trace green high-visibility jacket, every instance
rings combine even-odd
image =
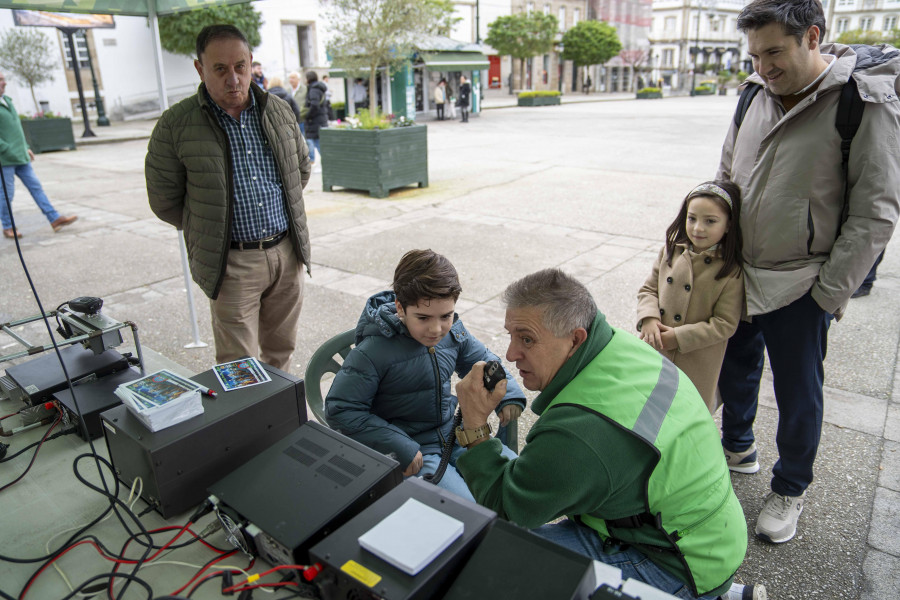
[[[546,410],[564,406],[581,407],[627,432],[652,449],[658,460],[645,484],[645,512],[630,519],[606,520],[603,514],[582,514],[575,517],[598,533],[603,538],[633,543],[652,558],[655,552],[676,556],[682,565],[684,575],[697,595],[704,595],[721,587],[730,580],[744,559],[747,545],[747,532],[744,514],[733,489],[715,426],[689,379],[670,362],[658,354],[646,351],[646,345],[635,337],[619,333],[612,338],[606,347],[558,393]],[[651,548],[647,543],[647,528],[657,531],[661,546]]]

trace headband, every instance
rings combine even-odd
[[[725,201],[731,210],[734,209],[732,200],[729,194],[721,187],[713,183],[704,183],[697,186],[688,194],[687,199],[690,199],[698,195],[713,195],[718,197]]]

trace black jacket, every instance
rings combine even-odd
[[[328,126],[328,102],[324,96],[327,91],[327,87],[322,81],[315,81],[309,87],[307,93],[306,105],[309,110],[306,119],[305,137],[309,139],[319,139],[319,129]]]
[[[458,98],[456,106],[467,108],[469,107],[471,90],[471,86],[469,82],[467,82],[460,85]]]
[[[280,86],[275,86],[268,89],[268,92],[275,95],[288,103],[291,109],[294,113],[298,121],[300,121],[300,109],[290,92],[289,92],[284,88]]]

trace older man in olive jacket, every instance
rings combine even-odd
[[[245,36],[233,26],[215,25],[204,28],[198,36],[195,66],[202,80],[197,93],[164,112],[151,137],[144,167],[151,210],[160,218],[184,232],[193,279],[210,298],[217,363],[258,355],[262,361],[286,371],[293,351],[303,292],[303,264],[309,272],[310,250],[303,195],[310,172],[308,149],[298,129],[296,117],[284,101],[265,92],[250,81],[252,55]]]

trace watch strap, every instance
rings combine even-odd
[[[473,429],[464,429],[458,426],[455,430],[455,434],[458,442],[462,447],[466,447],[477,440],[490,436],[492,430],[489,423],[485,423],[484,425]]]

